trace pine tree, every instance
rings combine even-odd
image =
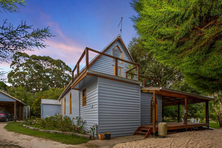
[[[150,51],[154,56],[156,60],[166,65],[179,68],[185,77],[186,82],[192,85],[196,89],[211,93],[220,91],[222,87],[222,14],[222,0],[140,0],[138,1],[133,1],[132,5],[139,15],[132,17],[135,24],[135,27],[143,40],[146,48],[150,49]]]

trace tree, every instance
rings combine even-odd
[[[219,93],[215,93],[214,97],[215,99],[216,100],[212,101],[212,107],[214,110],[216,114],[216,117],[219,123],[219,126],[222,127],[222,94],[220,91]]]
[[[11,86],[13,87],[7,87],[7,93],[16,98],[20,100],[26,104],[26,105],[31,106],[33,102],[35,99],[35,95],[32,93],[27,91],[26,88],[25,88],[21,86],[15,87]]]
[[[147,86],[166,87],[170,87],[176,82],[174,81],[179,81],[183,78],[181,73],[180,72],[180,71],[175,68],[167,66],[156,61],[152,54],[149,51],[149,49],[146,49],[141,39],[139,38],[133,38],[130,42],[128,46],[128,48],[135,62],[140,65],[140,74],[149,78],[150,79],[146,79],[146,84]]]
[[[140,38],[133,38],[131,42],[129,43],[128,48],[135,62],[140,65],[140,73],[145,76],[150,78],[146,80],[147,87],[148,86],[165,87],[177,90],[189,92],[190,93],[199,94],[201,93],[195,90],[188,84],[184,81],[184,78],[181,72],[175,68],[167,66],[156,61],[149,49],[147,49]],[[199,103],[197,104],[189,104],[189,110],[188,115],[189,117],[198,118],[202,120],[205,116],[205,113],[203,109],[204,108],[203,104]],[[168,107],[164,107],[164,117],[174,120],[177,119],[178,115],[178,107],[176,106],[166,106]],[[183,117],[183,112],[184,108],[185,107],[181,106],[180,117]],[[129,69],[131,68],[133,67],[129,67]]]
[[[47,90],[51,88],[63,88],[65,84],[69,83],[71,79],[71,68],[62,61],[60,60],[55,60],[48,56],[39,56],[33,55],[29,56],[29,55],[25,53],[18,52],[13,55],[13,60],[10,66],[12,68],[11,72],[8,75],[8,82],[12,84],[12,86],[16,87],[20,86],[24,87],[28,90],[26,91],[34,92],[43,91]]]
[[[16,27],[14,27],[12,23],[7,23],[7,20],[5,20],[0,28],[0,63],[5,61],[9,61],[9,58],[10,60],[12,54],[19,51],[32,50],[33,47],[41,48],[45,48],[47,46],[42,42],[46,39],[53,36],[50,32],[48,27],[41,29],[38,28],[34,30],[32,25],[27,25],[26,22],[22,22]],[[2,13],[1,9],[6,12],[18,12],[18,8],[17,5],[25,6],[23,5],[27,4],[22,0],[2,0],[4,1],[0,1],[0,10]]]
[[[154,56],[157,61],[169,66],[178,68],[183,74],[187,83],[191,85],[196,89],[206,92],[212,93],[220,91],[222,87],[222,20],[222,4],[220,0],[209,1],[203,0],[182,0],[178,1],[172,0],[158,0],[154,1],[140,0],[138,1],[133,1],[132,5],[138,14],[139,15],[133,17],[136,29],[141,37],[146,48],[150,49],[150,51]]]
[[[0,90],[7,91],[7,85],[3,82],[0,81]]]
[[[41,92],[43,91],[41,91],[34,94],[36,99],[33,101],[31,108],[31,114],[37,117],[40,117],[41,109],[40,104],[41,106],[41,99],[58,99],[58,98],[63,91],[65,89],[61,88],[62,89],[56,88],[52,88],[46,91]]]

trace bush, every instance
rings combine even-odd
[[[74,124],[73,119],[67,116],[63,117],[62,115],[56,115],[52,116],[44,118],[28,119],[25,124],[30,125],[37,127],[39,127],[45,129],[52,130],[56,130],[68,132],[79,132],[84,133],[83,129],[82,131],[83,123],[80,117],[79,120],[79,124],[77,125]]]

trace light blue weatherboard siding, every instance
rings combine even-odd
[[[9,97],[1,93],[0,94],[0,103],[1,101],[6,102],[17,102],[13,99],[12,99]]]
[[[59,114],[61,111],[61,106],[59,105],[55,105],[45,104],[41,104],[41,118],[46,118],[48,116],[54,116],[52,115]]]
[[[103,56],[100,57],[90,68],[90,70],[99,72],[107,74],[113,75],[113,66],[115,65],[115,61],[114,63],[113,58],[108,57],[103,55]],[[129,61],[131,61],[132,62],[129,57],[126,51],[120,41],[119,40],[113,44],[105,53],[111,55],[112,55],[112,49],[118,45],[122,51],[123,53],[123,59]],[[126,68],[128,65],[129,64],[125,62],[124,61],[122,65],[121,62],[118,62],[118,67],[122,67],[123,69],[123,77],[125,77],[125,71],[129,70]]]
[[[147,93],[141,93],[141,125],[148,124],[153,124],[150,121],[150,105],[153,94]],[[162,122],[162,97],[158,95],[156,95],[157,102],[158,106],[158,122]]]
[[[99,97],[99,133],[111,132],[112,136],[115,137],[119,136],[132,135],[136,129],[140,126],[140,86],[111,80],[107,79],[100,78],[98,79],[98,83],[99,89],[98,87]]]
[[[99,125],[98,124],[98,80],[96,79],[90,83],[86,84],[86,87],[82,88],[80,92],[80,116],[85,122],[84,129],[86,130],[90,130],[90,126],[91,127],[95,124]],[[82,106],[82,90],[83,90],[86,89],[86,106]]]
[[[62,106],[63,112],[63,116],[68,116],[72,119],[73,118],[79,117],[79,91],[77,90],[71,89],[73,90],[68,91],[64,97],[63,98],[63,108]],[[72,112],[70,115],[70,91],[72,95]],[[66,114],[64,114],[64,98],[66,98]]]

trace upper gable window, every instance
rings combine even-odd
[[[123,59],[123,53],[119,47],[117,46],[113,48],[113,56],[116,57]],[[123,61],[119,61],[119,63],[123,64]],[[115,61],[115,59],[112,60]]]

